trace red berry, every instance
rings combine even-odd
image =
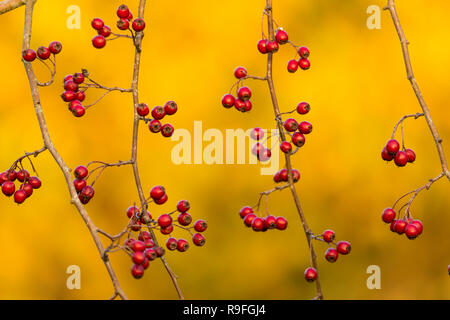
[[[131,206],[127,208],[127,217],[129,218],[136,217],[136,213],[137,214],[139,213],[139,209],[135,206]]]
[[[50,52],[49,48],[41,46],[41,47],[38,48],[36,52],[38,57],[43,60],[45,60],[49,58],[51,54],[51,50]]]
[[[184,239],[179,239],[177,242],[177,250],[181,252],[185,252],[189,247],[189,243]]]
[[[65,91],[61,96],[63,100],[63,101],[68,102],[73,101],[71,100],[75,100],[75,92],[71,91]]]
[[[159,217],[157,221],[159,226],[163,228],[170,226],[172,223],[172,219],[170,215],[168,214],[164,214],[160,216]]]
[[[174,101],[169,101],[165,103],[164,108],[165,114],[170,115],[172,115],[176,113],[178,108],[176,102]]]
[[[85,166],[79,165],[81,166],[77,166],[74,171],[74,176],[78,179],[82,179],[86,178],[89,172],[87,168]]]
[[[75,92],[78,91],[78,86],[75,82],[71,80],[72,81],[68,81],[64,83],[64,89],[67,91],[71,91]]]
[[[194,227],[195,231],[199,232],[203,232],[207,229],[207,225],[206,221],[202,220],[197,220],[194,225]]]
[[[28,181],[32,187],[34,189],[38,189],[40,188],[42,184],[40,179],[37,177],[33,177],[35,176],[28,178]]]
[[[73,111],[74,107],[77,106],[82,106],[81,102],[78,100],[74,100],[70,102],[69,101],[68,108],[71,111]]]
[[[52,54],[58,54],[62,49],[62,45],[61,43],[57,41],[52,41],[54,42],[51,42],[48,48]]]
[[[173,135],[174,129],[172,125],[168,123],[162,125],[161,130],[161,134],[165,137],[169,137]]]
[[[402,167],[406,165],[408,161],[408,157],[405,151],[399,151],[395,156],[394,161],[397,166]]]
[[[132,256],[132,259],[135,264],[141,264],[143,263],[145,259],[145,255],[144,252],[140,251],[136,251]]]
[[[239,79],[243,78],[247,76],[247,70],[243,67],[238,67],[234,70],[234,74],[237,79]]]
[[[264,228],[264,221],[263,219],[259,217],[254,217],[256,218],[252,219],[251,226],[254,231],[262,231]]]
[[[205,241],[205,237],[202,234],[198,233],[197,233],[192,237],[193,243],[197,246],[202,246],[204,245],[206,240]]]
[[[125,246],[131,249],[135,240],[136,239],[129,238],[124,241],[124,246]]]
[[[104,24],[103,20],[102,20],[98,18],[94,18],[91,23],[91,25],[94,29],[99,30],[101,30],[103,28]]]
[[[284,30],[280,29],[279,29],[276,31],[275,38],[279,45],[280,44],[284,44],[288,42],[288,35]]]
[[[16,173],[16,177],[18,181],[23,182],[30,177],[30,175],[28,171],[26,170],[18,170]]]
[[[309,103],[305,102],[302,102],[297,105],[297,109],[296,109],[298,113],[304,115],[302,114],[306,114],[310,111],[310,107]]]
[[[82,179],[75,179],[73,182],[75,188],[77,192],[81,192],[81,191],[86,185],[86,180]]]
[[[241,100],[245,101],[249,99],[250,99],[251,95],[251,90],[247,87],[240,87],[238,91],[238,96]]]
[[[119,6],[117,10],[117,16],[120,18],[127,18],[129,16],[130,12],[129,8],[125,5],[123,4]]]
[[[386,147],[387,152],[393,155],[394,155],[399,151],[400,147],[400,145],[398,141],[394,139],[392,139],[387,142]]]
[[[190,214],[186,212],[183,212],[179,214],[177,219],[180,224],[180,225],[185,226],[189,225],[192,221],[192,218]]]
[[[75,94],[76,99],[81,102],[85,99],[85,95],[84,91],[77,91]]]
[[[392,221],[390,225],[390,230],[393,232],[395,232],[395,228],[394,228],[397,221],[399,221],[395,219],[393,220]]]
[[[20,204],[24,202],[27,197],[27,195],[25,191],[21,189],[18,189],[14,194],[14,201],[18,204]]]
[[[145,244],[145,239],[151,239],[151,236],[149,232],[147,231],[141,231],[138,236],[138,238],[139,240],[144,242]]]
[[[390,161],[395,157],[387,151],[386,147],[385,146],[382,150],[381,155],[383,160],[388,161]]]
[[[279,47],[278,43],[275,41],[269,41],[267,44],[267,52],[274,53],[276,53],[278,51]]]
[[[151,261],[155,259],[156,259],[157,255],[157,254],[154,248],[150,248],[146,249],[144,253],[147,259]]]
[[[250,100],[245,100],[245,104],[243,112],[247,112],[251,110],[252,108],[252,104]]]
[[[123,18],[124,19],[119,19],[116,24],[118,28],[118,29],[123,30],[127,30],[129,27],[129,21],[127,19]]]
[[[97,35],[92,39],[92,43],[94,47],[99,49],[104,47],[106,44],[106,40],[104,36],[102,35]]]
[[[134,278],[138,279],[142,278],[142,277],[144,274],[145,269],[144,269],[143,265],[139,264],[133,264],[131,271]]]
[[[256,155],[254,156],[259,156],[263,151],[265,149],[264,145],[258,142],[254,144],[252,148],[252,154]]]
[[[165,235],[167,235],[171,233],[172,233],[174,228],[172,224],[168,226],[169,227],[161,228],[160,231],[161,233]]]
[[[300,178],[300,174],[298,170],[296,169],[292,169],[293,181],[294,183],[298,181]]]
[[[284,217],[277,217],[276,220],[276,228],[279,230],[285,230],[287,227],[288,222],[287,221]]]
[[[162,186],[158,185],[153,187],[150,192],[150,195],[153,200],[162,198],[166,193],[165,190],[166,189]]]
[[[35,51],[31,49],[26,49],[28,50],[23,51],[22,56],[25,61],[30,62],[34,61],[36,57],[36,53]]]
[[[299,55],[303,58],[305,58],[305,59],[309,57],[310,53],[308,48],[303,46],[304,47],[300,47],[298,50]]]
[[[230,108],[234,106],[235,100],[234,96],[230,94],[225,94],[222,99],[222,105],[226,108]]]
[[[406,149],[405,152],[407,156],[408,162],[412,163],[413,162],[415,161],[416,157],[415,153],[414,151],[410,149]]]
[[[264,227],[267,229],[272,229],[276,227],[276,218],[272,215],[268,215],[268,216],[264,218]]]
[[[161,247],[158,247],[154,248],[154,249],[157,255],[157,257],[160,257],[164,255],[165,253],[165,249]]]
[[[177,204],[177,210],[180,212],[185,212],[189,210],[190,208],[190,203],[186,200],[180,200]]]
[[[243,206],[245,207],[242,207],[239,213],[239,214],[241,218],[245,218],[248,214],[253,213],[253,209],[252,208],[248,206]]]
[[[408,224],[405,228],[405,233],[408,238],[408,239],[412,240],[416,238],[419,234],[419,232],[416,226],[412,224]]]
[[[293,73],[295,73],[298,69],[298,64],[296,60],[294,59],[288,61],[287,68],[288,72]]]
[[[323,236],[323,240],[328,243],[333,242],[335,238],[335,234],[334,231],[330,230],[325,230],[322,235]]]
[[[2,191],[6,196],[10,196],[14,194],[15,190],[15,186],[14,182],[11,181],[7,181],[2,184]]]
[[[139,103],[136,109],[136,110],[139,116],[145,117],[146,116],[149,114],[149,109],[148,105],[144,103]]]
[[[144,242],[139,240],[136,240],[131,243],[131,247],[132,251],[137,252],[143,252],[146,248],[146,246]]]
[[[298,147],[302,147],[305,143],[305,138],[303,134],[299,132],[296,132],[292,134],[291,140],[294,145]]]
[[[417,228],[418,232],[418,235],[422,234],[423,230],[423,225],[421,221],[419,220],[413,220],[409,223],[413,225]]]
[[[103,26],[99,31],[98,29],[98,34],[106,38],[110,36],[112,32],[111,31],[110,27],[105,25],[106,26]]]
[[[302,58],[298,60],[298,64],[301,69],[304,70],[308,70],[310,67],[310,62],[309,60],[305,58]]]
[[[152,119],[149,123],[149,130],[154,133],[156,133],[160,131],[162,126],[160,121],[155,119]]]
[[[317,272],[315,268],[310,267],[306,269],[304,273],[304,278],[305,276],[306,281],[311,282],[315,281],[317,278]]]
[[[304,121],[300,123],[298,127],[299,132],[303,134],[308,134],[312,132],[312,124],[306,121]]]
[[[144,30],[145,26],[145,24],[144,20],[140,18],[136,18],[132,23],[132,28],[137,32]]]
[[[250,133],[250,136],[252,139],[257,141],[262,139],[264,136],[264,132],[262,128],[256,127],[255,129],[254,127]]]
[[[147,211],[147,213],[146,214],[142,214],[140,218],[140,222],[143,224],[146,224],[151,223],[152,218],[151,214]]]
[[[396,213],[392,208],[387,208],[383,211],[382,216],[382,220],[386,223],[390,223],[395,219]]]
[[[282,141],[280,145],[280,150],[284,153],[290,153],[292,151],[292,147],[291,143],[290,143],[286,141]]]
[[[87,204],[94,195],[95,193],[94,189],[90,186],[88,185],[83,188],[79,194],[79,198],[80,200],[83,204]]]
[[[292,132],[296,131],[298,127],[298,123],[295,119],[291,118],[287,118],[284,123],[284,127],[288,132]]]
[[[404,220],[396,220],[396,221],[393,227],[394,231],[398,233],[399,234],[403,234],[408,223]]]
[[[25,191],[27,197],[30,197],[32,195],[33,191],[33,187],[29,183],[25,183],[21,185],[20,189]]]
[[[155,245],[154,241],[150,238],[145,238],[144,241],[146,248],[153,248]]]
[[[265,148],[258,154],[257,159],[262,162],[264,162],[269,160],[271,156],[271,150],[266,148]]]
[[[252,221],[256,218],[256,215],[253,213],[251,213],[247,215],[244,218],[244,224],[248,227],[250,227],[252,225]]]
[[[75,73],[72,78],[73,82],[77,83],[75,84],[80,84],[84,82],[85,78],[83,74],[81,73]]]
[[[268,41],[264,39],[260,40],[259,40],[257,44],[257,47],[260,53],[264,54],[268,53],[267,44],[268,46]]]
[[[64,77],[63,82],[64,83],[68,81],[73,81],[73,76],[74,75],[70,74],[68,75],[67,75]]]
[[[275,183],[278,183],[282,181],[282,180],[280,176],[280,171],[278,171],[274,174],[273,179]]]
[[[161,106],[156,106],[151,110],[152,117],[158,120],[159,120],[163,119],[165,115],[165,111],[163,107]]]
[[[85,113],[85,109],[80,103],[79,105],[75,105],[72,109],[72,112],[75,117],[80,117],[84,115]]]
[[[143,266],[144,270],[148,268],[149,264],[149,259],[145,258],[143,263],[141,265]]]
[[[350,253],[351,249],[351,244],[347,241],[339,241],[336,246],[338,252],[341,254],[345,255]]]
[[[336,249],[329,247],[331,248],[328,248],[325,254],[325,257],[327,261],[332,263],[336,261],[338,258],[338,251]]]
[[[176,248],[177,250],[177,240],[175,238],[171,237],[167,239],[166,243],[166,247],[171,251],[175,250]]]
[[[235,99],[234,104],[235,107],[238,111],[245,112],[246,106],[245,101],[244,101],[240,99]]]

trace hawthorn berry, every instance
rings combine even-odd
[[[252,139],[257,141],[260,140],[264,137],[264,132],[262,128],[256,127],[257,128],[253,128],[250,133],[250,136]]]
[[[294,145],[298,147],[302,147],[305,143],[305,138],[303,134],[299,132],[294,132],[291,137],[291,140]]]
[[[132,246],[135,240],[136,239],[129,238],[124,241],[124,246],[128,247],[128,248],[132,249]]]
[[[317,278],[317,270],[315,268],[309,267],[305,270],[304,274],[304,278],[305,276],[306,281],[311,282],[315,281]]]
[[[204,245],[206,241],[204,236],[201,234],[199,233],[195,233],[197,234],[194,234],[192,238],[193,242],[196,246],[202,246]]]
[[[131,247],[132,251],[137,252],[143,252],[146,248],[146,246],[144,242],[139,240],[135,240],[131,243]]]
[[[304,134],[308,134],[312,132],[312,124],[306,121],[302,121],[298,126],[298,129],[300,133]]]
[[[184,239],[179,239],[177,242],[177,250],[181,252],[185,252],[189,247],[189,243]]]
[[[161,198],[157,199],[154,200],[155,204],[161,205],[165,203],[165,201],[166,203],[168,199],[168,195],[166,194],[164,194]]]
[[[28,171],[26,170],[18,170],[16,173],[16,177],[18,181],[23,182],[30,177],[30,175]]]
[[[148,105],[144,103],[140,103],[136,108],[138,115],[144,117],[148,115],[150,111]]]
[[[145,239],[151,239],[151,236],[149,232],[147,231],[141,231],[138,236],[138,238],[139,240],[144,242],[145,244]]]
[[[328,243],[333,242],[335,238],[335,234],[334,231],[330,230],[325,230],[322,235],[323,236],[323,240]]]
[[[94,188],[88,185],[84,187],[79,194],[79,198],[80,200],[83,204],[87,204],[93,197],[95,193]]]
[[[171,237],[167,239],[166,244],[167,250],[168,248],[171,252],[172,251],[174,250],[177,249],[177,240],[175,238]]]
[[[305,102],[300,102],[297,106],[296,110],[297,112],[298,113],[304,115],[302,114],[306,114],[310,111],[310,107],[309,103]]]
[[[298,49],[298,53],[300,56],[301,57],[305,59],[309,57],[310,53],[308,48],[303,46]]]
[[[254,231],[263,231],[264,227],[264,222],[263,218],[258,217],[254,217],[256,218],[252,219],[251,226]]]
[[[247,112],[251,110],[252,108],[252,104],[250,100],[246,100],[245,103],[244,109],[243,112]]]
[[[51,51],[46,47],[42,46],[38,48],[36,52],[38,57],[43,60],[45,60],[49,58],[51,54]]]
[[[250,227],[252,225],[252,221],[257,217],[254,213],[251,213],[247,215],[244,218],[244,224],[248,227]]]
[[[78,89],[78,85],[73,81],[71,80],[64,83],[64,89],[67,91],[71,91],[76,92]]]
[[[18,189],[14,194],[14,200],[17,204],[21,204],[22,203],[26,200],[27,196],[26,192],[22,189]]]
[[[239,213],[240,217],[243,218],[244,218],[249,214],[253,213],[253,209],[252,208],[248,206],[243,206],[245,207],[242,207]]]
[[[295,73],[298,69],[298,62],[294,59],[288,61],[287,68],[288,72],[293,73]]]
[[[163,186],[157,185],[152,188],[150,192],[150,195],[153,200],[162,198],[165,194],[166,194],[165,189]]]
[[[247,70],[243,67],[238,67],[234,70],[234,74],[237,79],[239,79],[243,78],[247,76]]]
[[[185,226],[189,225],[192,221],[192,218],[190,214],[186,212],[183,212],[179,214],[177,219],[180,225]]]
[[[251,90],[247,87],[240,87],[238,91],[238,96],[240,100],[246,101],[246,100],[250,99],[251,95]]]
[[[382,216],[382,220],[386,223],[390,223],[395,219],[396,213],[392,208],[387,208],[383,211]]]
[[[98,18],[94,18],[91,23],[91,25],[94,29],[99,30],[100,30],[104,27],[104,23],[102,19]]]
[[[291,143],[290,143],[286,141],[282,141],[280,144],[280,149],[283,153],[287,153],[287,154],[291,152],[292,151],[292,147]]]
[[[287,221],[284,217],[277,217],[276,220],[275,225],[276,223],[276,228],[279,230],[285,230],[287,227],[288,222]]]
[[[180,212],[185,212],[189,210],[190,208],[190,203],[186,200],[180,200],[177,204],[177,210]]]
[[[159,226],[163,228],[170,226],[172,223],[172,217],[168,214],[164,214],[160,216],[159,217],[157,221]]]
[[[160,131],[162,126],[160,121],[155,119],[152,119],[149,123],[149,130],[154,133],[156,133]]]
[[[287,118],[284,123],[284,127],[288,132],[292,132],[296,131],[298,127],[298,123],[295,119],[291,118]]]
[[[81,102],[85,99],[85,95],[84,91],[79,90],[79,92],[78,90],[75,94],[75,99],[79,101],[80,102]]]
[[[145,255],[144,252],[140,251],[136,251],[132,256],[132,259],[135,264],[141,264],[143,263],[145,259]]]
[[[127,217],[129,218],[136,217],[139,212],[139,209],[135,206],[131,206],[127,208]]]
[[[347,241],[339,241],[336,246],[337,251],[341,254],[345,255],[350,253],[351,249],[351,244]]]
[[[263,151],[265,149],[264,145],[258,142],[254,144],[252,148],[252,154],[253,154],[258,157]]]
[[[279,29],[276,31],[275,38],[277,42],[277,43],[281,45],[287,43],[288,41],[288,35],[284,30],[280,29]]]
[[[156,106],[152,109],[151,113],[153,118],[159,120],[163,119],[165,115],[165,109],[161,106]]]
[[[397,166],[402,167],[406,165],[408,161],[408,157],[406,153],[407,152],[402,151],[398,151],[395,156],[394,161]]]
[[[146,214],[142,214],[140,218],[140,222],[143,224],[147,224],[152,222],[152,218],[151,214],[147,211],[147,213]]]
[[[421,221],[419,220],[413,220],[409,223],[413,225],[417,228],[418,232],[418,235],[422,234],[423,230],[423,225]]]
[[[85,109],[80,103],[79,105],[75,105],[72,110],[71,110],[74,116],[76,117],[80,117],[84,115],[85,113]]]
[[[382,150],[381,155],[383,160],[388,161],[390,161],[395,157],[387,151],[386,147],[385,146]]]
[[[34,61],[36,58],[36,53],[35,51],[31,49],[28,49],[23,51],[22,56],[25,61],[30,62]]]
[[[98,29],[98,34],[104,37],[105,38],[109,37],[111,34],[112,33],[110,27],[105,25],[106,26],[103,26],[99,31]]]
[[[80,84],[84,82],[85,78],[86,77],[82,74],[84,73],[75,73],[72,78],[73,82],[77,83],[75,84]]]
[[[294,183],[298,181],[300,178],[300,172],[296,169],[292,169],[293,181]]]
[[[138,279],[142,278],[142,277],[144,274],[145,269],[144,269],[143,265],[139,264],[133,264],[132,269],[131,267],[131,272],[134,278]]]
[[[264,227],[267,229],[272,229],[276,227],[276,218],[272,215],[268,215],[268,216],[264,218]]]
[[[153,248],[155,245],[154,241],[150,238],[145,238],[144,241],[146,248]]]
[[[50,43],[48,48],[52,54],[56,54],[60,53],[62,49],[62,45],[61,43],[57,41],[54,41]]]
[[[106,40],[104,36],[102,35],[97,35],[93,37],[92,42],[92,43],[94,47],[99,49],[104,47],[106,44]]]
[[[129,16],[130,12],[129,8],[125,5],[123,4],[119,6],[117,10],[117,16],[120,18],[127,18]]]
[[[14,194],[15,190],[15,186],[14,182],[10,181],[7,181],[2,184],[2,190],[3,194],[4,194],[9,197],[10,196]]]
[[[41,187],[42,183],[40,179],[37,177],[33,176],[29,178],[28,181],[33,188],[34,189],[39,189]]]
[[[415,153],[414,151],[410,149],[406,149],[405,152],[407,156],[408,162],[412,163],[413,162],[415,161],[416,157]]]
[[[157,257],[160,257],[164,255],[165,253],[165,249],[161,247],[155,247],[154,249],[157,255]]]
[[[206,221],[202,220],[197,220],[194,225],[194,227],[195,231],[199,232],[203,232],[207,229],[207,225]]]
[[[82,179],[86,178],[89,172],[87,168],[85,166],[79,165],[81,166],[77,166],[74,171],[74,176],[78,179]]]
[[[127,19],[123,18],[124,19],[119,19],[116,24],[118,29],[122,30],[126,30],[129,29],[129,21]]]
[[[269,41],[267,44],[267,52],[274,53],[276,53],[278,51],[279,47],[278,43],[275,41]]]
[[[245,112],[246,106],[246,105],[245,101],[244,101],[240,99],[235,99],[234,104],[235,107],[238,111]]]
[[[394,139],[392,139],[387,142],[386,147],[387,152],[393,155],[394,155],[399,151],[400,147],[400,145],[398,141]]]
[[[145,250],[144,253],[147,259],[151,261],[155,259],[156,259],[157,255],[157,254],[154,248],[149,248]]]
[[[330,248],[332,247],[328,248],[325,254],[325,257],[328,262],[334,263],[338,258],[338,251],[334,248]]]
[[[64,77],[63,82],[64,83],[68,81],[73,81],[73,76],[74,75],[70,74],[68,75],[67,75]]]
[[[269,160],[271,156],[271,150],[267,148],[265,148],[258,154],[257,158],[259,161],[264,162]]]
[[[139,32],[143,30],[144,30],[145,26],[145,21],[141,18],[137,18],[133,20],[132,25],[133,30],[137,31],[135,32]]]
[[[260,40],[259,40],[257,44],[257,47],[260,53],[264,54],[268,53],[268,49],[267,47],[268,45],[268,41],[264,39]]]
[[[68,102],[73,101],[71,100],[75,100],[75,92],[71,91],[65,91],[61,96],[63,100],[63,101]]]
[[[298,60],[298,64],[301,69],[304,70],[308,70],[310,67],[310,62],[309,60],[305,58],[302,58]]]
[[[412,240],[416,238],[419,234],[419,232],[417,228],[414,224],[408,224],[405,228],[405,235],[406,235],[408,239]]]
[[[144,270],[148,268],[149,264],[149,259],[145,258],[143,263],[141,265],[143,266]]]
[[[33,191],[33,187],[29,183],[25,183],[20,186],[20,190],[24,190],[26,194],[27,197],[30,197],[32,195]]]
[[[82,179],[75,179],[73,182],[75,188],[77,192],[81,192],[81,190],[85,187],[87,183],[86,184],[86,180]]]
[[[170,115],[172,115],[176,113],[178,108],[176,102],[174,101],[167,101],[164,106],[164,110],[165,114]]]
[[[171,233],[172,233],[174,228],[172,224],[168,226],[160,229],[160,232],[165,235],[167,235]]]
[[[169,137],[173,135],[174,129],[172,125],[168,123],[167,123],[163,125],[162,124],[161,131],[160,129],[162,135],[165,137]]]
[[[394,231],[399,234],[403,234],[408,223],[404,220],[396,220],[396,221],[393,227]]]
[[[226,108],[230,108],[234,106],[235,100],[234,96],[230,94],[225,94],[222,99],[222,105]]]
[[[397,221],[395,218],[394,221],[393,219],[390,225],[390,230],[393,232],[395,232],[395,228],[394,228]]]

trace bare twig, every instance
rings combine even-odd
[[[0,3],[0,14],[2,14],[15,9],[23,5],[25,5],[26,1],[27,0],[6,0],[1,2]]]

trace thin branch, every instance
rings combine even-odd
[[[450,181],[450,172],[448,168],[444,151],[442,145],[442,140],[439,135],[434,124],[428,107],[425,101],[414,76],[412,66],[410,59],[409,51],[408,46],[409,42],[407,40],[399,20],[395,5],[395,0],[388,0],[388,5],[383,9],[389,10],[396,30],[401,44],[402,52],[408,80],[410,81],[411,85],[421,107],[424,114],[425,118],[434,140],[436,145],[437,150],[440,160],[442,169],[444,173]]]
[[[3,14],[7,12],[15,9],[23,5],[25,5],[26,1],[27,0],[7,0],[0,2],[0,14]]]
[[[412,118],[417,119],[422,116],[424,116],[424,113],[415,113],[417,114],[412,114],[403,116],[396,124],[394,127],[393,132],[391,138],[392,139],[394,139],[394,137],[399,125],[402,125],[404,120],[408,118]]]

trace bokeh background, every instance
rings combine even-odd
[[[418,196],[412,207],[413,215],[424,222],[424,234],[414,242],[394,234],[379,220],[382,210],[403,194],[421,185],[441,171],[433,141],[424,119],[405,121],[406,144],[417,152],[417,162],[401,169],[380,160],[380,152],[399,117],[421,110],[406,78],[398,39],[388,13],[381,12],[381,30],[370,30],[366,27],[367,7],[374,4],[383,7],[386,1],[347,0],[279,1],[274,0],[274,18],[289,34],[293,42],[310,47],[312,67],[308,72],[287,73],[286,65],[294,50],[284,47],[275,55],[274,74],[279,101],[283,111],[291,110],[299,101],[309,101],[313,109],[306,117],[315,127],[306,144],[294,158],[294,165],[303,175],[297,186],[307,219],[316,233],[332,227],[340,238],[352,242],[353,252],[330,265],[324,258],[325,244],[316,243],[324,293],[327,299],[446,299],[450,298],[448,227],[450,223],[449,183],[443,179]],[[169,157],[176,142],[152,134],[143,125],[139,137],[139,165],[146,193],[153,185],[164,184],[170,199],[163,207],[150,207],[154,215],[172,210],[179,199],[190,199],[193,217],[208,220],[207,243],[203,248],[193,247],[185,254],[170,252],[166,257],[178,276],[186,298],[195,299],[307,299],[314,297],[314,286],[303,281],[303,272],[309,261],[306,241],[288,192],[273,194],[269,202],[271,213],[289,218],[289,228],[283,232],[255,233],[244,227],[237,213],[242,206],[256,203],[258,192],[272,188],[271,176],[260,176],[258,165],[174,165]],[[193,1],[149,1],[145,12],[146,25],[140,83],[140,99],[153,107],[171,99],[178,101],[179,111],[171,121],[177,128],[193,129],[194,120],[203,120],[203,128],[273,128],[273,115],[267,88],[263,83],[252,83],[254,110],[245,114],[223,108],[219,101],[234,81],[233,70],[237,65],[244,65],[251,74],[264,75],[266,58],[256,51],[264,0]],[[59,1],[39,0],[35,8],[32,43],[34,48],[58,39],[63,45],[63,52],[58,56],[56,84],[39,90],[51,136],[57,148],[71,167],[94,160],[112,162],[129,159],[132,127],[132,100],[127,94],[112,93],[80,119],[74,118],[59,97],[64,75],[87,68],[94,79],[106,85],[129,86],[134,48],[124,39],[111,42],[102,50],[94,49],[89,41],[95,33],[90,26],[90,19],[99,15],[115,30],[115,10],[122,1]],[[34,162],[44,186],[19,207],[10,199],[0,196],[0,299],[101,299],[111,297],[112,286],[88,232],[69,199],[63,176],[49,154],[45,152]],[[408,38],[414,70],[447,152],[450,157],[450,85],[448,79],[450,49],[447,13],[450,9],[449,1],[426,2],[410,0],[397,2],[399,14]],[[20,60],[24,7],[1,16],[0,139],[0,168],[5,171],[23,152],[38,149],[42,144],[25,73]],[[112,234],[127,224],[125,209],[138,199],[130,166],[107,170],[96,184],[96,196],[87,208],[95,224]],[[161,263],[152,263],[144,278],[138,281],[130,276],[131,261],[123,252],[112,255],[112,261],[125,292],[133,299],[176,299],[176,294]],[[81,290],[67,290],[65,268],[73,264],[81,266]],[[67,6],[76,4],[81,8],[81,30],[70,30],[66,28]],[[381,290],[368,290],[366,269],[370,264],[381,267]],[[44,68],[35,63],[37,74],[43,80],[49,77]],[[136,13],[137,1],[128,1],[128,6]],[[87,100],[93,101],[100,93],[89,92]]]

